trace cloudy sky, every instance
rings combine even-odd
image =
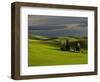
[[[28,15],[28,25],[29,33],[31,33],[39,35],[41,34],[42,35],[50,35],[48,36],[53,35],[54,37],[54,33],[57,37],[57,33],[59,36],[59,33],[62,35],[68,34],[68,31],[71,31],[71,33],[74,32],[77,34],[81,34],[79,33],[82,32],[82,35],[86,35],[87,33],[87,28],[88,24],[87,26],[88,21],[87,17],[71,17],[57,16],[50,16],[36,15]],[[48,31],[48,33],[45,32]]]

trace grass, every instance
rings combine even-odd
[[[88,62],[87,57],[87,50],[82,50],[82,52],[73,52],[65,51],[61,51],[59,47],[51,44],[47,44],[47,42],[45,45],[45,42],[40,40],[29,39],[28,42],[28,66],[42,66],[57,65],[64,65],[79,64],[86,64],[88,63],[87,60]]]

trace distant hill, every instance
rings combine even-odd
[[[53,37],[66,36],[87,36],[87,28],[83,27],[84,28],[80,27],[82,28],[77,27],[75,28],[64,28],[60,29],[48,30],[30,30],[29,28],[28,33],[31,35],[37,35],[42,36]]]

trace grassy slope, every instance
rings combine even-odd
[[[78,53],[74,52],[61,51],[58,47],[54,46],[53,46],[49,44],[41,43],[43,42],[39,40],[35,40],[29,39],[28,44],[28,65],[31,66],[40,66],[55,65],[61,65],[76,64],[86,64],[87,62],[87,53],[86,51]]]

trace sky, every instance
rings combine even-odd
[[[35,15],[29,15],[28,18],[28,22],[29,26],[40,25],[48,25],[46,26],[53,25],[62,25],[66,24],[79,23],[79,24],[83,22],[84,24],[87,23],[87,18],[85,17],[71,17],[57,16],[49,16]]]
[[[28,27],[29,33],[37,35],[46,35],[50,36],[53,35],[51,36],[69,35],[74,35],[73,31],[74,32],[75,32],[76,35],[80,34],[84,36],[85,35],[87,35],[88,18],[86,17],[74,17],[60,16],[50,16],[36,15],[28,15]]]

